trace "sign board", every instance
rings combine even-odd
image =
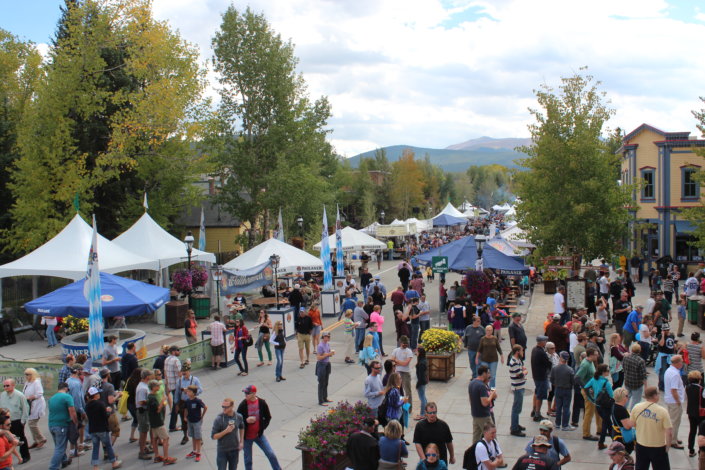
[[[449,273],[448,257],[446,256],[432,256],[432,271],[435,273]]]
[[[381,225],[377,227],[375,235],[378,237],[390,237],[405,236],[412,235],[417,233],[417,228],[415,223],[407,223],[409,224],[391,225]]]
[[[584,279],[566,279],[566,298],[565,300],[567,309],[572,309],[587,308],[587,281]]]

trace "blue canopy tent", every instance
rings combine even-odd
[[[448,214],[442,214],[432,219],[434,227],[445,226],[463,225],[467,223],[467,219],[453,216]]]
[[[170,299],[169,289],[102,272],[100,276],[101,288],[102,312],[104,317],[123,316],[135,316],[153,312]],[[84,278],[24,304],[24,307],[29,314],[64,317],[69,315],[80,318],[87,318],[89,314],[89,307],[88,302],[84,296]]]
[[[483,267],[486,269],[493,269],[497,274],[504,275],[523,275],[529,273],[529,268],[519,261],[510,256],[506,255],[488,244],[486,244],[482,251]]]
[[[448,257],[449,270],[461,272],[475,269],[477,258],[477,251],[474,237],[468,236],[454,241],[440,247],[432,249],[413,258],[411,263],[416,263],[425,266],[430,266],[433,256],[444,256]]]

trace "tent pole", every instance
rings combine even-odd
[[[34,275],[36,276],[32,276],[32,299],[36,299],[38,296],[38,276]]]

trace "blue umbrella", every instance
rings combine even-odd
[[[449,243],[440,247],[432,249],[413,258],[412,261],[421,265],[426,266],[430,265],[434,256],[444,256],[448,257],[448,265],[450,270],[460,272],[468,270],[474,270],[477,258],[477,251],[474,237],[468,236]]]
[[[102,272],[100,277],[102,308],[102,315],[106,317],[121,316],[134,316],[153,312],[170,299],[169,289]],[[87,318],[89,314],[89,304],[84,295],[84,284],[87,280],[83,279],[58,289],[50,293],[26,303],[24,307],[27,312],[37,315],[64,317],[69,315],[80,318]]]
[[[496,270],[497,274],[506,275],[521,275],[528,274],[530,270],[522,262],[518,261],[514,258],[503,253],[490,245],[486,244],[482,252],[483,264],[484,268]]]

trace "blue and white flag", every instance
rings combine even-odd
[[[282,242],[285,242],[284,229],[283,225],[281,208],[280,207],[279,212],[277,226],[277,230],[275,234],[275,238]]]
[[[201,251],[205,251],[206,247],[206,234],[205,221],[204,210],[202,206],[200,222],[199,236],[199,240],[198,249]]]
[[[323,278],[324,283],[323,290],[329,290],[333,289],[332,269],[330,251],[327,218],[326,210],[324,205],[323,216],[323,221],[321,245],[321,250],[320,255],[323,266],[324,280]]]
[[[342,224],[341,224],[339,207],[337,205],[336,228],[336,268],[337,276],[344,276],[344,262],[342,244]]]
[[[104,351],[104,329],[102,309],[100,275],[98,257],[97,232],[95,215],[93,215],[93,232],[92,239],[87,266],[87,274],[84,284],[84,296],[88,302],[89,306],[89,332],[88,343],[89,353],[95,367],[99,367]]]
[[[148,193],[144,192],[143,205],[145,212],[148,210],[149,206],[148,205],[148,201],[147,194]]]

